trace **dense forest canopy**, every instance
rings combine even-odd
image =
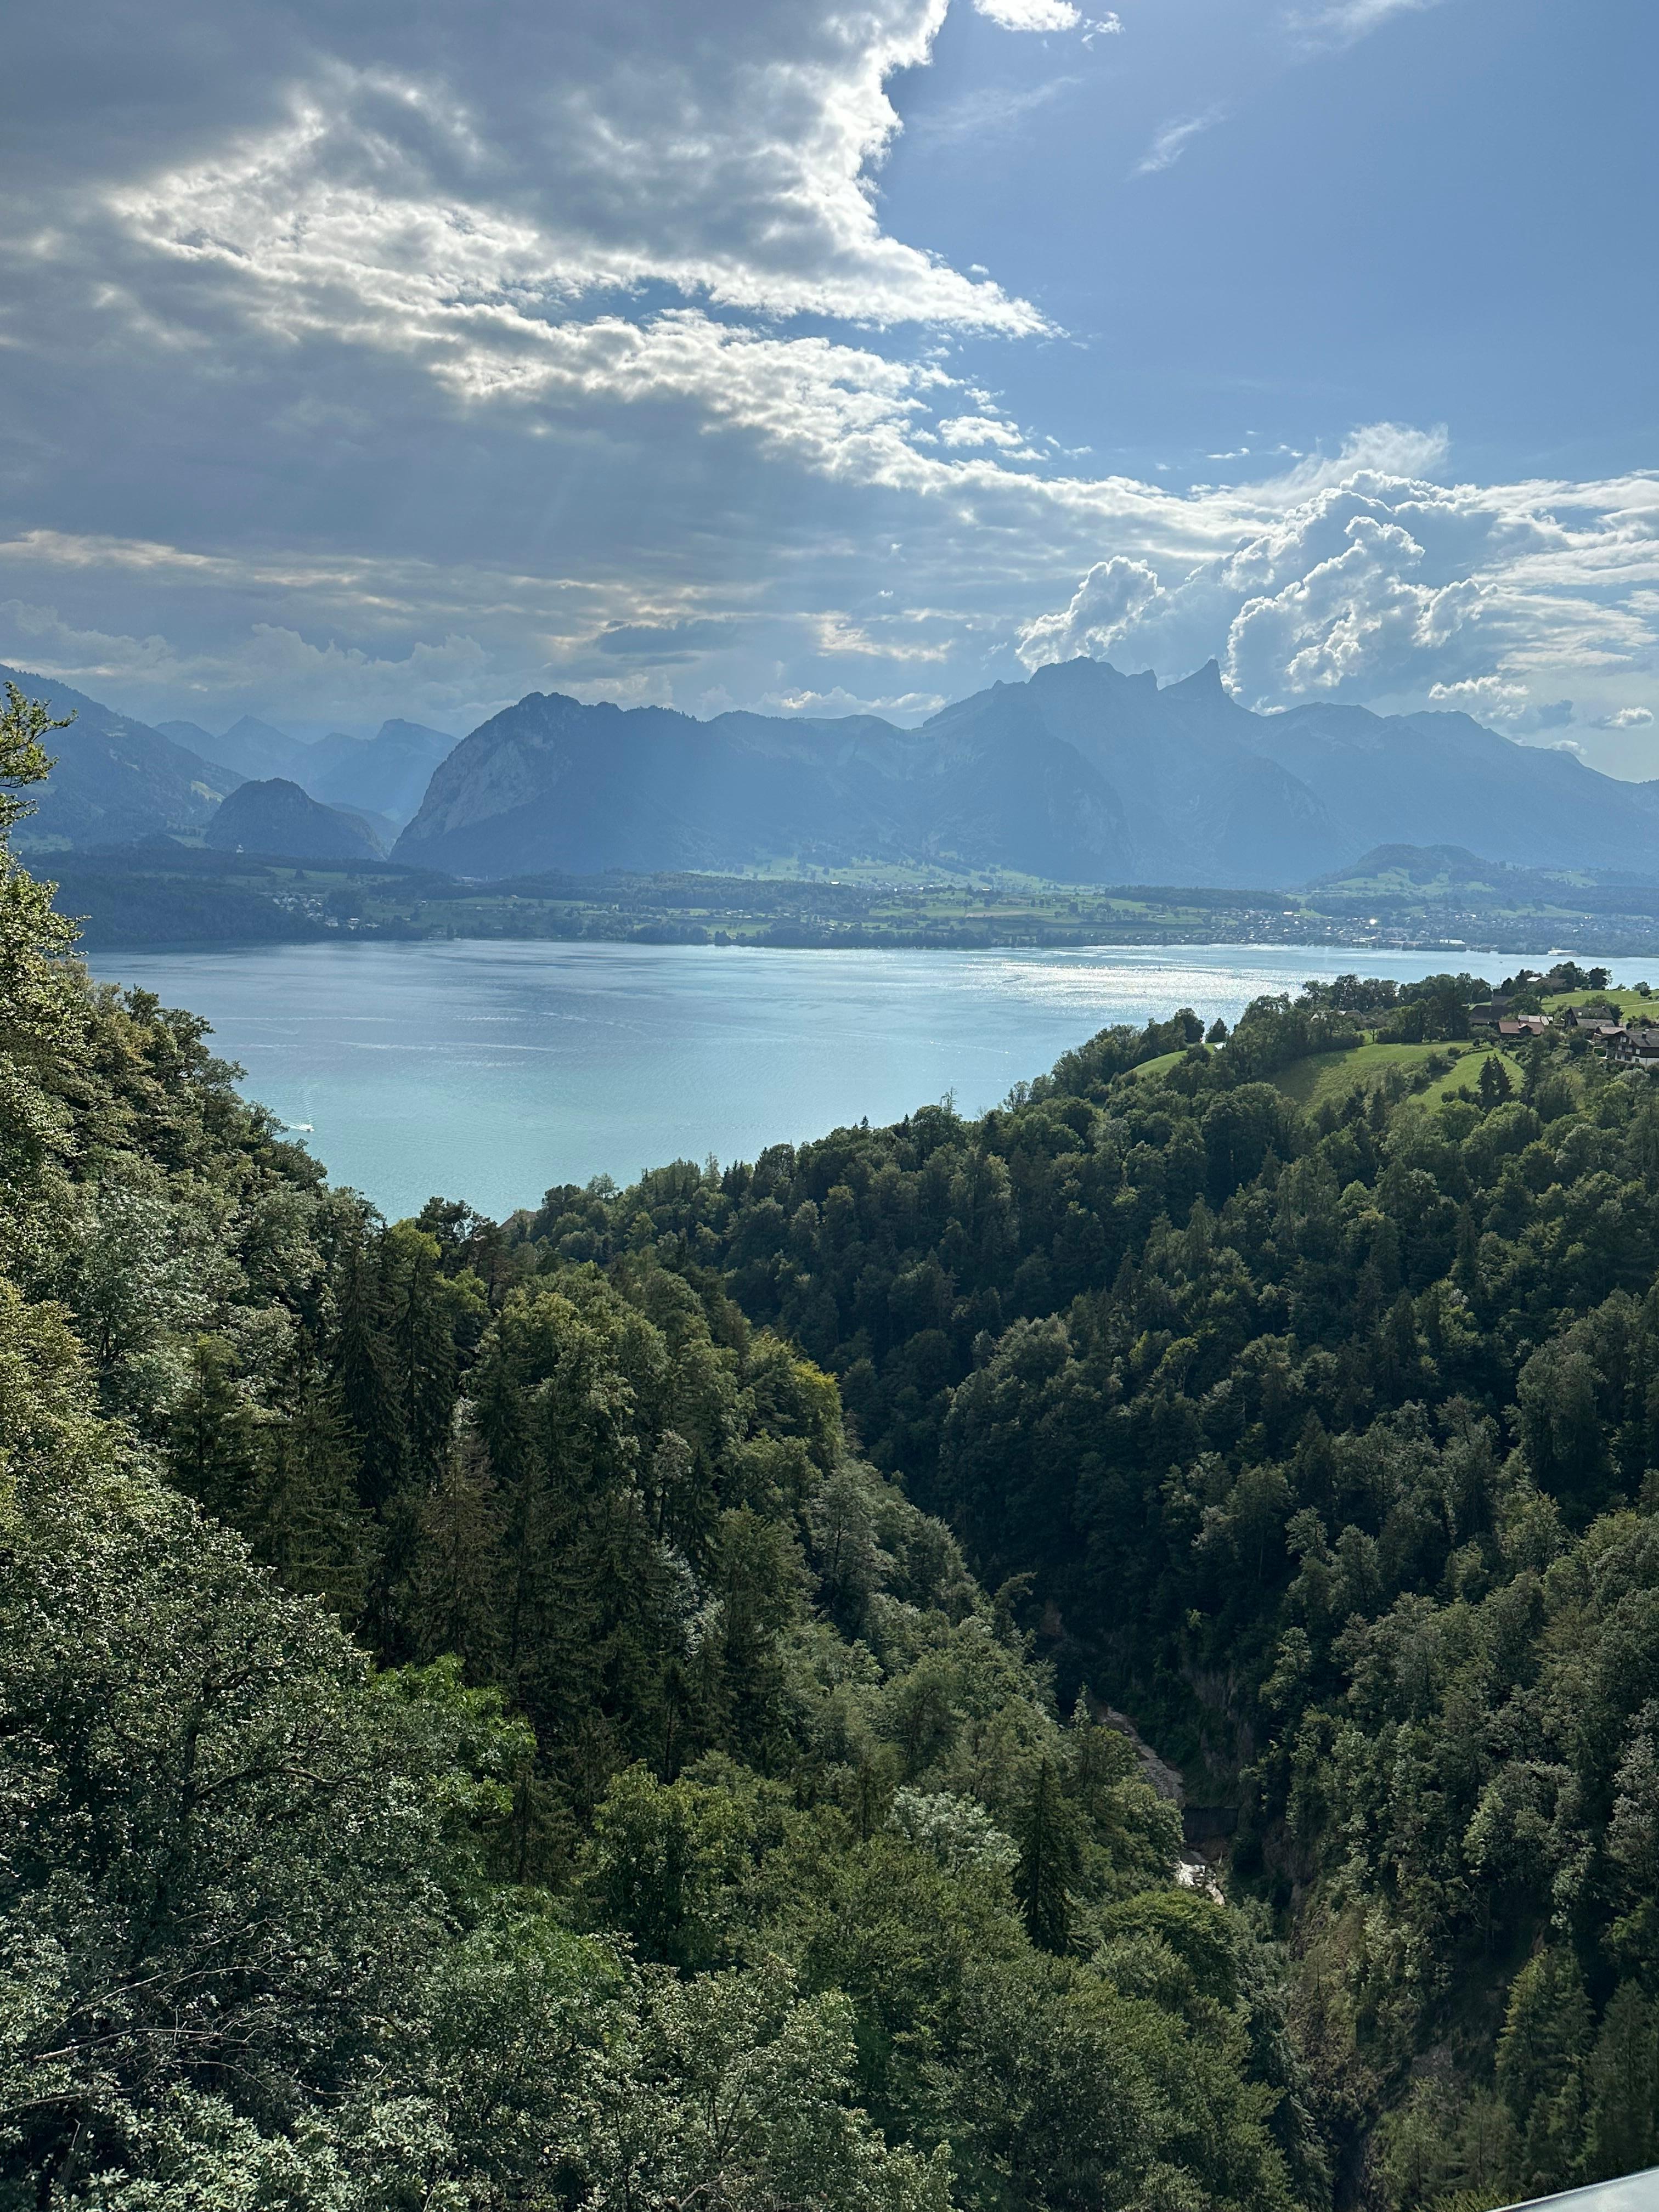
[[[850,1447],[834,1380],[723,1292],[641,1246],[607,1266],[552,1260],[450,1205],[387,1225],[240,1100],[195,1018],[87,981],[41,885],[9,860],[0,875],[0,2205],[142,2209],[796,2205],[867,2212],[1051,2204],[1285,2209],[1325,2200],[1329,2156],[1289,2027],[1286,1965],[1265,1918],[1176,1881],[1180,1819],[1086,1704],[1066,1714],[1009,1601],[988,1597],[949,1531]],[[0,772],[12,793],[45,775],[45,717],[11,697]]]
[[[42,885],[8,856],[0,875],[0,2207],[191,2208],[823,2207],[825,2212],[1474,2207],[1649,2160],[1659,2089],[1659,1099],[1565,1043],[1453,1062],[1480,978],[1264,1002],[1208,1042],[1193,1016],[1098,1036],[976,1122],[944,1106],[721,1170],[679,1164],[622,1190],[566,1188],[504,1225],[446,1200],[388,1224],[241,1100],[196,1018],[88,981]],[[1109,1708],[1185,1769],[1189,1796],[1238,1815],[1221,1899]],[[0,740],[1,830],[46,773],[46,717],[13,693]],[[1368,1073],[1352,1091],[1291,1095],[1306,1067]]]

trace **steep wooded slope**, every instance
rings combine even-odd
[[[1179,1821],[1086,1707],[1065,1722],[1008,1609],[974,1583],[951,1536],[848,1449],[834,1383],[723,1296],[647,1257],[609,1271],[539,1258],[455,1204],[388,1227],[240,1100],[192,1018],[88,984],[44,894],[3,849],[13,781],[43,764],[9,720],[0,752],[0,2205],[103,2212],[232,2206],[283,2212],[680,2212],[696,2203],[739,2212],[1311,2211],[1327,2200],[1325,2154],[1285,2020],[1282,1960],[1249,1918],[1174,1881]]]

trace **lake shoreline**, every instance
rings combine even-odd
[[[309,1123],[309,1147],[337,1181],[360,1188],[391,1216],[410,1213],[440,1191],[497,1218],[537,1200],[547,1188],[607,1174],[622,1185],[672,1159],[751,1159],[770,1144],[812,1140],[839,1126],[891,1121],[953,1092],[963,1113],[984,1110],[1104,1025],[1163,1019],[1182,1004],[1231,1025],[1249,1000],[1347,970],[1407,980],[1468,964],[1495,983],[1527,957],[1406,953],[1386,948],[1249,945],[950,951],[880,947],[836,951],[482,939],[380,942],[346,938],[304,945],[88,951],[88,966],[99,981],[137,985],[209,1020],[214,1050],[246,1070],[242,1088],[292,1129]],[[1608,957],[1618,984],[1644,980],[1644,963]]]

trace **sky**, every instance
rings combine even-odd
[[[1659,777],[1659,137],[1650,126],[1659,21],[1637,0],[261,0],[71,2],[14,19],[0,102],[0,659],[62,678],[148,721],[185,717],[216,732],[246,712],[307,736],[401,715],[459,734],[530,690],[684,708],[922,719],[947,701],[1081,652],[1175,679],[1212,655],[1243,702],[1455,709],[1625,777]]]

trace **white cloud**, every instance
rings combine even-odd
[[[1272,593],[1248,599],[1229,627],[1225,668],[1231,684],[1249,701],[1333,691],[1361,680],[1374,684],[1401,655],[1418,656],[1442,647],[1480,610],[1480,586],[1467,578],[1437,587],[1414,580],[1424,550],[1399,524],[1358,514],[1345,524],[1343,547]]]
[[[1437,681],[1429,687],[1428,697],[1432,705],[1460,710],[1482,718],[1511,720],[1523,713],[1528,699],[1528,686],[1492,672],[1448,683]]]
[[[1598,726],[1612,731],[1621,731],[1650,726],[1656,720],[1653,712],[1644,706],[1632,705],[1620,708],[1601,719]]]
[[[1104,655],[1113,647],[1163,595],[1156,573],[1143,562],[1118,555],[1091,568],[1083,578],[1066,608],[1058,613],[1040,617],[1024,625],[1018,633],[1018,654],[1028,669],[1085,654]]]
[[[924,146],[970,141],[977,142],[1012,132],[1029,117],[1080,85],[1084,80],[1073,75],[1060,75],[1019,90],[1000,84],[977,88],[945,106],[906,126],[910,137]],[[989,273],[981,264],[970,264],[968,274],[983,277]]]
[[[1082,19],[1079,9],[1068,0],[972,0],[975,11],[1008,30],[1017,32],[1056,33],[1076,29]]]
[[[1356,42],[1398,16],[1424,12],[1441,3],[1441,0],[1334,0],[1334,4],[1304,12],[1293,12],[1290,19],[1292,31],[1306,42],[1316,45],[1344,46]]]
[[[1130,173],[1136,177],[1158,173],[1172,167],[1181,157],[1191,142],[1224,118],[1225,110],[1217,106],[1203,113],[1170,122],[1156,134],[1148,149]]]
[[[851,714],[874,714],[907,723],[921,720],[939,711],[947,702],[944,694],[914,691],[865,698],[838,685],[824,691],[807,689],[768,694],[759,703],[769,711],[818,718],[836,718]]]
[[[453,82],[432,58],[400,73],[334,60],[295,83],[278,123],[108,193],[113,215],[152,250],[214,272],[274,336],[331,330],[358,342],[423,346],[470,335],[471,350],[514,350],[532,326],[587,299],[654,283],[693,301],[779,315],[821,314],[884,327],[909,321],[1029,334],[1046,326],[1035,308],[884,233],[866,179],[899,127],[882,84],[890,71],[927,60],[944,0],[877,0],[872,18],[823,15],[808,34],[799,8],[775,0],[753,11],[748,40],[653,40],[652,82],[614,60],[580,87],[556,77],[550,117],[524,116],[501,87]],[[504,124],[519,160],[495,142]]]
[[[995,447],[1009,452],[1027,450],[1027,441],[1017,426],[981,414],[953,417],[939,422],[937,435],[945,445],[952,447]]]
[[[1632,670],[1659,671],[1659,478],[1644,476],[1595,486],[1544,483],[1480,488],[1390,473],[1373,465],[1386,452],[1423,462],[1441,443],[1389,427],[1354,440],[1346,459],[1303,465],[1275,480],[1202,492],[1137,514],[1123,504],[1107,537],[1124,550],[1090,568],[1066,607],[1026,622],[1018,633],[1019,656],[1030,665],[1081,651],[1113,653],[1125,665],[1179,668],[1220,648],[1228,683],[1248,704],[1268,706],[1327,696],[1406,708],[1432,703],[1539,728],[1558,725],[1562,702],[1534,711],[1528,704],[1536,685],[1545,696],[1567,675],[1579,696],[1626,686]],[[1239,533],[1231,546],[1191,557],[1168,524],[1176,514],[1215,524],[1230,516]]]

